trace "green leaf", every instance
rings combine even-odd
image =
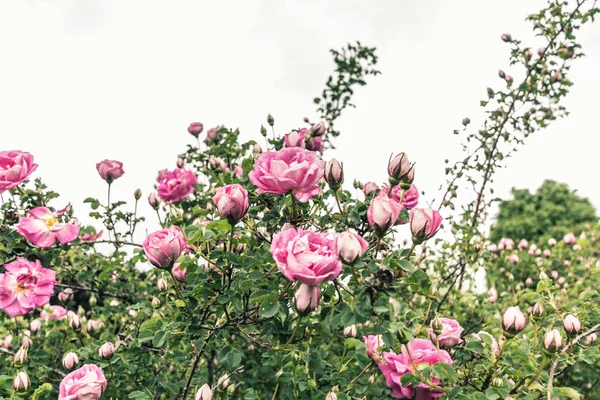
[[[157,331],[154,336],[153,341],[153,342],[154,347],[162,347],[166,340],[167,336],[167,332],[165,331]]]
[[[265,318],[270,318],[274,316],[278,313],[279,306],[279,302],[276,302],[271,304],[263,303],[260,308],[259,315]]]
[[[559,390],[561,395],[573,400],[578,400],[582,398],[582,396],[579,392],[572,388],[566,387],[560,387]]]

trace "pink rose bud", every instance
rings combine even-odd
[[[182,253],[188,247],[186,241],[178,227],[170,227],[170,228],[160,230],[150,234],[143,243],[144,252],[149,262],[158,268],[165,269],[171,268]]]
[[[353,232],[347,231],[338,235],[337,246],[340,258],[348,265],[353,265],[362,255],[368,248],[369,246],[368,242],[364,240],[361,236]]]
[[[560,333],[557,329],[553,329],[544,335],[543,341],[545,349],[551,352],[556,352],[562,348],[562,337]]]
[[[521,250],[522,250],[528,247],[529,245],[527,240],[525,239],[521,239],[518,244],[518,249]]]
[[[80,228],[76,224],[70,223],[63,223],[59,221],[59,216],[62,212],[53,212],[46,207],[37,207],[27,212],[26,217],[19,218],[19,223],[17,227],[17,232],[36,246],[42,248],[48,248],[54,245],[57,240],[62,244],[70,243],[78,238]]]
[[[509,263],[512,264],[517,264],[519,262],[519,258],[518,255],[514,254],[511,254],[508,259]]]
[[[557,270],[552,270],[551,273],[551,277],[556,280],[559,276],[559,274]]]
[[[109,360],[112,358],[116,351],[114,344],[110,342],[105,342],[99,349],[98,353],[100,357],[104,359]]]
[[[194,399],[195,400],[212,400],[212,391],[209,385],[205,383],[196,393]]]
[[[506,332],[515,333],[520,332],[524,327],[526,322],[526,318],[518,306],[514,306],[507,309],[504,314],[502,323],[504,328]]]
[[[0,151],[0,194],[19,185],[28,178],[29,175],[37,169],[38,165],[34,163],[33,156],[29,153],[16,150],[11,151]]]
[[[404,207],[397,202],[385,196],[378,195],[378,196],[372,199],[367,213],[367,217],[370,225],[378,236],[383,236],[387,230],[397,222],[403,208]]]
[[[556,239],[552,238],[551,237],[548,241],[548,245],[552,247],[556,245],[557,243]]]
[[[430,322],[431,329],[426,330],[433,343],[439,342],[440,347],[447,349],[463,342],[461,338],[461,334],[464,329],[460,325],[457,320],[446,318],[435,318]]]
[[[178,168],[173,171],[163,170],[159,172],[156,180],[158,183],[158,194],[163,201],[175,203],[186,198],[194,192],[194,187],[198,182],[196,175],[191,171],[184,168]]]
[[[324,163],[312,152],[296,147],[291,148],[284,148],[278,151],[265,152],[260,155],[254,164],[254,168],[248,175],[251,182],[258,187],[258,193],[281,194],[291,193],[299,201],[306,202],[312,197],[322,192],[318,184],[324,173]]]
[[[498,71],[498,76],[502,79],[504,79],[506,76],[505,72],[501,70]]]
[[[510,42],[512,39],[511,35],[508,33],[506,33],[501,35],[501,40],[505,42]]]
[[[337,395],[333,392],[329,392],[326,396],[325,400],[338,400],[338,399]]]
[[[488,292],[488,301],[491,303],[493,303],[497,301],[498,297],[498,293],[496,289],[494,288],[490,288]]]
[[[96,168],[101,178],[105,180],[110,185],[114,180],[120,178],[124,173],[123,166],[122,162],[113,160],[104,160],[96,164]]]
[[[379,364],[381,362],[381,358],[380,351],[381,353],[381,348],[384,344],[383,339],[381,335],[370,335],[368,336],[363,336],[363,338],[366,348],[367,355],[377,363]]]
[[[487,247],[487,249],[488,251],[493,253],[498,251],[498,248],[496,244],[492,244]]]
[[[306,143],[306,149],[310,151],[317,152],[322,152],[323,150],[323,138],[320,136],[312,136]]]
[[[173,266],[172,271],[173,275],[176,280],[180,282],[184,282],[186,281],[187,273],[187,268],[186,268],[181,269],[180,267],[180,263],[179,265],[178,263]]]
[[[13,363],[16,365],[21,365],[25,364],[28,360],[28,352],[27,348],[23,347],[20,347],[18,351],[15,354],[13,358]]]
[[[357,331],[356,325],[354,324],[351,325],[345,328],[344,329],[343,333],[345,337],[356,337]]]
[[[551,257],[552,254],[550,250],[548,249],[544,249],[543,253],[544,257],[548,257],[547,258]]]
[[[192,135],[197,138],[202,132],[203,130],[203,124],[199,122],[193,122],[189,125],[188,130],[188,132]]]
[[[179,156],[176,163],[177,168],[182,168],[185,164],[185,163],[184,159],[180,156]]]
[[[80,328],[81,326],[81,317],[77,314],[71,311],[67,311],[67,318],[68,324],[71,329],[76,330]]]
[[[318,286],[314,285],[301,284],[295,293],[293,302],[296,309],[300,315],[304,315],[308,314],[316,309],[321,299],[321,292]]]
[[[531,277],[528,277],[525,282],[525,284],[527,287],[531,287],[533,285],[533,281]]]
[[[539,318],[543,316],[544,310],[544,309],[541,303],[537,302],[536,302],[532,310],[532,314],[534,317],[535,318]]]
[[[157,281],[156,286],[156,290],[160,292],[166,291],[168,288],[168,284],[167,280],[163,277],[161,276]]]
[[[10,334],[6,336],[0,345],[0,347],[8,348],[12,348],[13,344],[12,346],[13,335],[11,334]]]
[[[262,125],[261,124],[260,131],[261,135],[264,137],[266,137],[267,133],[267,129]]]
[[[568,232],[563,238],[564,243],[568,245],[570,245],[575,244],[577,239],[573,232]]]
[[[41,328],[41,322],[39,319],[35,319],[31,321],[29,327],[31,332],[34,333],[38,332]]]
[[[132,309],[131,308],[128,312],[128,313],[132,318],[136,318],[138,315],[137,311],[136,311]]]
[[[570,314],[565,317],[565,318],[563,322],[564,328],[568,335],[573,336],[580,332],[581,328],[581,323],[579,319],[574,316]]]
[[[573,246],[573,250],[575,251],[579,251],[583,248],[580,245],[576,244]]]
[[[239,220],[243,218],[247,211],[249,206],[248,193],[240,184],[230,184],[218,189],[212,199],[216,206],[222,218],[225,218],[231,225],[235,225]]]
[[[413,243],[419,244],[429,239],[435,235],[439,229],[442,221],[442,219],[438,211],[430,209],[425,209],[415,208],[410,211],[410,225]]]
[[[58,400],[74,400],[78,399],[95,400],[99,400],[107,386],[108,383],[101,368],[93,364],[86,364],[67,375],[60,383]]]
[[[305,142],[307,138],[308,132],[307,128],[303,128],[298,130],[293,131],[284,136],[284,147],[296,147],[305,148],[306,144]]]
[[[344,180],[344,176],[343,165],[339,163],[336,159],[331,159],[326,163],[324,176],[325,180],[329,185],[331,189],[336,190],[340,187]]]
[[[407,156],[403,151],[394,157],[389,161],[388,168],[388,175],[392,180],[390,183],[396,184],[401,182],[399,181],[407,180],[412,170],[412,167],[409,160]]]
[[[29,336],[24,336],[22,340],[22,347],[28,349],[34,344]]]
[[[21,371],[19,372],[18,372],[13,381],[13,388],[15,392],[25,392],[30,388],[31,384],[30,380],[26,372],[25,371]]]
[[[159,299],[156,297],[154,295],[151,301],[151,304],[153,308],[157,308],[160,307],[161,304],[160,299]]]
[[[142,193],[141,188],[140,190],[139,188],[134,191],[134,198],[136,201],[140,199],[142,195]]]
[[[363,185],[363,191],[365,195],[365,196],[369,196],[369,195],[378,191],[379,191],[379,189],[378,185],[373,182],[368,182]]]
[[[73,293],[72,289],[68,288],[66,288],[58,294],[58,300],[64,303],[70,302],[73,298]]]
[[[326,129],[325,125],[321,122],[318,123],[312,126],[311,131],[312,135],[315,136],[321,136],[325,134],[326,133]]]
[[[205,143],[209,144],[213,144],[218,142],[221,138],[221,134],[218,132],[224,127],[222,126],[217,126],[208,130],[206,135],[205,142]]]
[[[274,124],[274,117],[269,113],[267,117],[267,123],[271,126],[275,125]]]
[[[529,247],[528,252],[529,255],[534,255],[538,249],[536,245],[534,244],[533,244]]]
[[[65,369],[70,370],[72,369],[79,364],[79,359],[76,353],[72,352],[67,352],[63,358],[62,363],[62,364]]]
[[[155,210],[156,210],[159,208],[161,201],[159,197],[154,193],[151,193],[148,198],[148,201],[151,207]]]

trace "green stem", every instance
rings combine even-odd
[[[405,259],[408,260],[409,260],[416,246],[416,242],[415,244],[414,241]]]
[[[408,190],[403,190],[400,200],[399,199],[399,204],[401,204],[402,205],[405,195],[407,191]]]
[[[234,234],[235,226],[234,224],[230,224],[231,226],[229,242],[229,252],[231,253],[233,250]]]
[[[177,295],[181,300],[185,301],[181,292],[179,286],[178,282],[173,273],[172,269],[169,269],[170,274],[173,280],[174,285],[173,285],[177,294]]]
[[[295,224],[297,212],[296,205],[296,200],[292,193],[291,195],[290,193],[292,204],[292,223]]]
[[[279,384],[278,382],[276,386],[272,397],[271,400],[275,400],[276,398],[277,393],[279,388]]]
[[[337,205],[338,208],[341,215],[343,215],[343,211],[341,206],[340,203],[338,194],[338,190],[335,190],[334,193],[335,198]]]
[[[292,343],[293,340],[297,332],[301,321],[301,317],[299,317],[297,321],[296,325],[289,339],[284,346],[284,347]]]
[[[163,223],[160,216],[159,211],[160,210],[156,209],[156,213],[159,221],[159,223],[161,226],[162,228],[163,224]]]
[[[108,361],[110,373],[111,375],[111,379],[115,378],[114,377],[114,371],[113,369],[111,360],[109,359]]]

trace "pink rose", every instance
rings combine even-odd
[[[575,244],[577,239],[576,238],[573,232],[568,232],[563,238],[564,243],[570,245]]]
[[[485,344],[485,342],[482,338],[484,335],[489,337],[491,340],[491,349],[494,354],[497,354],[499,350],[498,342],[497,341],[492,335],[485,331],[480,331],[477,333],[471,334],[480,341]]]
[[[363,191],[365,195],[366,196],[367,196],[379,190],[379,188],[377,184],[373,182],[368,182],[363,185]]]
[[[384,234],[386,230],[396,223],[402,210],[402,205],[386,196],[379,195],[372,199],[367,214],[368,221],[371,226],[380,237]]]
[[[388,175],[398,181],[412,181],[413,169],[407,156],[403,151],[391,159],[388,165]]]
[[[496,244],[490,244],[487,248],[488,251],[493,253],[498,251],[498,248]]]
[[[491,303],[493,303],[497,301],[498,297],[498,293],[496,289],[492,287],[492,288],[489,289],[488,294],[488,301]]]
[[[305,148],[305,141],[309,133],[306,128],[302,128],[291,132],[284,136],[284,147],[296,147]]]
[[[517,254],[511,254],[508,259],[509,263],[512,264],[517,264],[519,262],[519,258]]]
[[[568,315],[567,315],[563,321],[563,325],[565,330],[568,334],[573,335],[578,334],[581,329],[581,324],[580,320],[576,317],[570,314]]]
[[[191,171],[184,168],[179,168],[172,171],[164,170],[160,171],[157,178],[158,186],[158,194],[161,199],[166,202],[177,202],[189,196],[194,190],[194,186],[198,183],[196,175]]]
[[[367,355],[377,363],[381,362],[381,358],[380,351],[381,353],[381,348],[384,344],[383,340],[382,335],[369,335],[367,336],[363,336],[363,338],[366,348]]]
[[[229,221],[233,225],[238,221],[243,218],[247,211],[249,206],[248,193],[240,184],[230,184],[218,189],[212,199],[216,206],[221,216]]]
[[[509,332],[514,333],[521,331],[524,327],[526,322],[526,318],[517,305],[513,307],[508,307],[503,316],[503,320],[502,321],[504,329]]]
[[[183,269],[180,268],[180,264],[175,264],[172,269],[172,272],[175,279],[180,282],[185,282],[187,277],[187,268],[183,268]]]
[[[410,226],[414,243],[421,243],[424,241],[429,239],[435,235],[440,227],[442,219],[438,211],[430,209],[424,209],[416,208],[411,210],[410,215]]]
[[[269,249],[278,267],[282,274],[292,281],[299,281],[307,285],[316,285],[326,280],[334,280],[343,272],[342,265],[338,258],[337,244],[335,238],[328,234],[299,229],[291,228],[275,234]]]
[[[17,186],[25,180],[32,173],[37,169],[38,165],[34,163],[33,156],[29,153],[16,150],[10,151],[0,151],[0,194],[8,190]]]
[[[323,150],[323,141],[322,137],[318,136],[312,136],[306,143],[306,149],[310,151],[317,152],[322,152]]]
[[[297,310],[300,315],[304,315],[308,314],[312,311],[316,310],[321,299],[321,292],[318,286],[312,285],[301,284],[295,293],[293,302]]]
[[[350,231],[346,231],[338,235],[337,242],[337,246],[340,258],[347,264],[352,265],[356,262],[369,247],[369,243],[356,233]]]
[[[385,363],[379,364],[379,368],[384,375],[386,380],[386,384],[392,391],[392,396],[396,398],[411,398],[416,394],[416,399],[435,399],[441,396],[443,392],[433,390],[425,383],[421,383],[415,388],[411,385],[403,386],[401,382],[401,377],[408,373],[415,374],[415,370],[420,364],[425,363],[432,365],[440,362],[452,364],[452,360],[448,352],[444,350],[438,350],[431,341],[424,339],[416,339],[406,345],[402,345],[402,351],[400,355],[392,352],[384,352],[383,357]],[[439,383],[439,379],[435,377],[431,377],[434,383]]]
[[[123,166],[122,162],[113,160],[104,160],[96,164],[96,168],[101,178],[105,180],[110,185],[114,180],[120,178],[124,173]]]
[[[234,170],[234,174],[239,178],[243,178],[243,169],[242,165],[237,165]]]
[[[61,320],[67,317],[67,312],[65,308],[61,306],[57,305],[52,305],[48,307],[51,311],[49,312],[45,309],[41,311],[40,316],[42,318],[47,321],[51,319]]]
[[[54,292],[55,279],[56,275],[54,270],[43,268],[39,260],[34,262],[18,256],[16,261],[4,265],[5,273],[0,274],[0,308],[4,310],[11,318],[29,313],[39,307],[45,306],[49,301]]]
[[[189,126],[188,128],[188,132],[192,135],[196,137],[196,138],[202,133],[203,129],[203,124],[199,122],[192,122]]]
[[[218,132],[224,127],[222,126],[217,126],[213,128],[212,128],[207,131],[207,135],[205,141],[205,143],[209,144],[218,142],[221,138],[222,135]]]
[[[101,229],[99,232],[95,233],[95,232],[83,234],[80,238],[81,241],[86,242],[94,242],[103,236],[103,232]]]
[[[513,250],[514,246],[514,242],[512,239],[508,238],[503,238],[499,241],[498,248],[498,249],[502,250],[507,249],[505,250],[509,251]]]
[[[536,245],[534,244],[533,244],[529,247],[528,252],[528,254],[531,255],[537,254],[536,253],[538,249]]]
[[[262,153],[255,162],[253,171],[249,172],[249,178],[252,183],[259,188],[257,193],[283,194],[291,192],[295,198],[302,202],[306,202],[312,197],[321,193],[321,188],[317,185],[323,176],[325,163],[312,152],[296,147]]]
[[[435,334],[433,328],[433,319],[431,324],[431,328],[427,330],[429,336],[433,342],[439,341],[439,345],[444,348],[448,349],[454,346],[463,342],[461,338],[461,334],[464,329],[460,326],[459,322],[453,319],[445,318],[440,318],[442,325],[442,332],[438,335]]]
[[[521,250],[527,248],[529,245],[527,240],[525,239],[521,239],[518,244],[518,249]]]
[[[60,383],[58,400],[99,400],[107,386],[108,383],[101,368],[93,364],[85,364],[80,368],[68,374]]]
[[[419,192],[415,185],[411,184],[410,188],[405,192],[404,197],[402,204],[408,211],[414,208],[418,205],[419,197]],[[402,192],[398,190],[398,195],[402,196]],[[398,197],[398,201],[401,199]]]
[[[58,216],[62,212],[54,213],[45,207],[37,207],[27,212],[27,217],[21,217],[16,231],[36,246],[42,248],[48,248],[54,245],[57,239],[62,244],[68,243],[74,241],[78,236],[80,228],[74,224],[59,222]]]
[[[143,243],[143,249],[148,261],[158,268],[167,269],[172,267],[183,251],[187,249],[187,243],[178,227],[174,226],[167,229],[163,229],[152,233],[147,237]]]

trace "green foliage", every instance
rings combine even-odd
[[[547,179],[533,195],[526,189],[512,189],[513,199],[501,201],[496,223],[490,234],[490,240],[495,243],[504,237],[511,238],[517,241],[523,238],[531,242],[544,243],[551,237],[561,239],[567,232],[573,232],[577,235],[598,223],[598,219],[594,208],[588,199],[580,197],[565,184],[558,183]]]

